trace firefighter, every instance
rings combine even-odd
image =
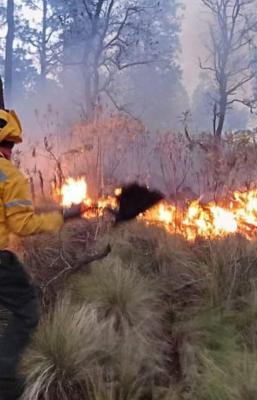
[[[8,249],[10,232],[19,236],[26,236],[44,232],[58,232],[67,218],[79,216],[82,211],[81,205],[72,207],[63,213],[59,211],[42,214],[35,214],[32,204],[28,181],[18,169],[11,162],[12,149],[15,144],[22,142],[22,129],[18,118],[14,111],[7,111],[0,108],[0,304],[10,312],[11,316],[5,329],[0,339],[0,400],[17,400],[23,391],[22,384],[18,379],[17,368],[22,351],[29,342],[32,333],[38,324],[39,316],[39,301],[37,291],[24,268],[14,253]]]

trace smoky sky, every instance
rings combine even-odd
[[[183,70],[183,78],[184,84],[190,96],[198,83],[199,71],[199,57],[204,56],[204,47],[206,27],[206,14],[204,11],[200,0],[183,0],[185,8],[183,14],[184,16],[182,26],[181,42],[182,46],[181,62],[181,66]]]

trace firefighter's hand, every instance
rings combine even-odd
[[[63,211],[63,215],[64,221],[74,218],[77,218],[81,216],[85,211],[85,206],[82,202],[81,204],[75,205],[73,205],[68,208],[64,208]]]

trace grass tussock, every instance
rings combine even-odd
[[[212,400],[220,399],[218,400],[254,400],[257,396],[257,383],[256,353],[254,354],[245,351],[230,353],[224,365],[221,365],[212,358],[212,355],[205,351],[200,356],[202,370],[202,374],[198,378],[199,386],[194,395],[196,399],[205,400],[205,399]]]
[[[238,235],[201,243],[195,246],[195,253],[207,287],[208,300],[211,306],[218,306],[228,308],[235,305],[256,288],[257,278],[257,243],[249,241]]]
[[[69,303],[63,301],[56,305],[55,310],[42,321],[36,333],[30,346],[24,355],[21,365],[21,374],[26,378],[26,390],[24,395],[24,399],[31,400],[41,399],[41,397],[52,399],[59,398],[68,399],[77,398],[78,393],[82,393],[85,391],[84,376],[87,370],[90,371],[98,368],[110,355],[113,350],[109,347],[111,343],[106,343],[104,331],[106,327],[102,324],[98,324],[96,312],[92,307],[76,308],[72,307]],[[75,390],[75,397],[72,396]]]
[[[157,274],[160,279],[161,276],[165,277],[175,275],[174,270],[195,267],[194,259],[191,248],[185,240],[179,236],[173,236],[160,227],[146,224],[142,221],[136,221],[120,227],[110,232],[108,240],[112,245],[114,254],[118,254],[125,263],[130,262],[138,267],[143,274]]]
[[[135,266],[128,265],[124,265],[120,259],[115,257],[110,256],[103,261],[93,263],[91,269],[90,273],[80,274],[73,277],[70,287],[71,301],[76,304],[85,305],[94,305],[97,311],[100,320],[111,320],[114,328],[119,331],[128,327],[141,332],[145,331],[146,335],[158,330],[162,313],[158,290],[158,286],[151,280],[143,276],[136,270]]]
[[[26,388],[23,396],[24,400],[35,400],[39,399],[50,400],[61,399],[66,400],[110,398],[117,399],[131,399],[141,398],[142,393],[149,393],[148,385],[154,381],[156,375],[164,372],[163,365],[163,355],[158,343],[139,336],[130,329],[125,329],[122,336],[118,335],[108,321],[99,321],[97,311],[93,306],[87,305],[76,307],[68,301],[62,301],[56,305],[55,310],[42,321],[35,335],[31,344],[25,353],[20,366],[20,372],[26,381]],[[115,396],[111,393],[115,387]]]
[[[192,244],[177,236],[171,236],[159,227],[149,226],[142,221],[129,223],[99,236],[96,244],[94,239],[91,243],[103,246],[107,243],[111,244],[113,252],[106,258],[91,264],[89,269],[66,280],[65,302],[57,303],[53,311],[43,319],[31,345],[23,358],[22,370],[27,382],[24,400],[57,400],[61,399],[84,400],[251,400],[257,399],[257,247],[256,242],[247,240],[238,235],[209,241],[201,239]],[[65,260],[74,265],[76,256],[73,243],[80,243],[85,252],[86,240],[71,225],[68,232]],[[53,257],[51,251],[60,251],[60,243],[55,242],[56,249],[52,249],[47,257]],[[49,244],[42,245],[47,255]],[[31,257],[37,251],[36,247],[31,249]],[[63,260],[59,260],[63,268]]]

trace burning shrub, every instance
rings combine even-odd
[[[256,170],[255,166],[256,154],[256,149],[254,133],[247,141],[237,139],[235,134],[226,134],[218,146],[214,136],[205,132],[191,138],[186,135],[169,132],[159,134],[158,141],[155,145],[155,152],[159,157],[159,165],[156,161],[151,167],[151,182],[159,181],[162,185],[161,189],[174,198],[180,200],[184,189],[191,193],[189,198],[195,198],[206,193],[210,194],[212,199],[218,199],[225,196],[232,191],[238,190],[240,188],[245,188],[249,189],[256,181]]]
[[[122,114],[118,114],[107,117],[102,117],[93,122],[81,121],[73,126],[71,135],[72,141],[72,149],[66,152],[63,158],[66,165],[66,170],[70,173],[81,174],[86,174],[91,193],[99,193],[105,189],[105,185],[115,184],[118,181],[128,179],[128,175],[132,179],[139,172],[134,170],[131,162],[131,158],[136,151],[141,151],[141,138],[145,136],[146,130],[143,124],[138,120]]]

